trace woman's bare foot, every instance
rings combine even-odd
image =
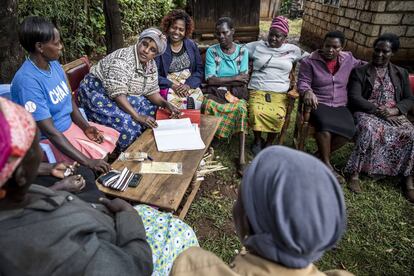
[[[407,176],[405,180],[405,195],[408,201],[414,203],[414,189],[413,176]]]
[[[352,192],[357,193],[361,193],[362,191],[361,187],[360,186],[359,174],[352,174],[348,181],[348,187]]]

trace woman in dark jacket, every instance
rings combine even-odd
[[[371,63],[356,69],[352,72],[348,85],[348,103],[350,108],[354,113],[357,125],[357,138],[354,150],[348,162],[346,170],[351,176],[349,182],[351,190],[358,192],[362,191],[359,185],[359,173],[364,172],[370,175],[404,176],[404,181],[407,199],[414,202],[414,187],[413,183],[414,163],[414,127],[408,120],[406,115],[414,103],[414,98],[410,90],[408,76],[408,71],[391,63],[390,59],[399,48],[399,37],[393,34],[384,34],[374,41],[374,49]]]
[[[158,68],[159,78],[159,85],[161,90],[161,94],[177,107],[187,108],[184,100],[180,100],[189,96],[193,97],[198,108],[202,101],[202,94],[199,88],[201,84],[204,71],[201,56],[197,45],[189,38],[194,28],[194,23],[190,16],[183,10],[173,10],[163,18],[161,24],[163,31],[168,37],[167,47],[165,53],[155,59]]]

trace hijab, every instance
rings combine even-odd
[[[322,257],[323,253],[334,246],[344,233],[346,221],[346,213],[344,199],[341,188],[331,171],[319,160],[308,154],[280,146],[273,146],[263,150],[246,170],[242,181],[241,194],[244,208],[253,233],[243,241],[245,246],[260,256],[290,268],[305,268],[311,263]]]

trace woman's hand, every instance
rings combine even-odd
[[[101,159],[89,159],[87,162],[86,166],[95,171],[99,173],[104,173],[108,172],[111,168],[110,164],[109,164],[105,161]]]
[[[119,198],[117,198],[110,200],[106,198],[100,198],[99,201],[108,208],[110,212],[117,213],[123,211],[135,211],[135,209],[127,202],[126,201]]]
[[[304,104],[312,108],[313,109],[317,109],[318,104],[318,100],[316,96],[313,92],[314,91],[308,90],[310,91],[306,91],[304,95]]]
[[[179,85],[175,85],[174,84],[173,89],[176,95],[182,98],[184,98],[186,97],[190,94],[189,91],[191,89],[189,85],[185,84],[181,84]]]
[[[72,173],[73,174],[75,170],[79,167],[79,164],[76,162],[72,163],[74,164],[62,163],[58,163],[53,166],[51,171],[50,174],[55,177],[58,178],[62,179],[65,178],[65,172],[69,169]]]
[[[246,84],[249,82],[249,75],[247,74],[240,74],[236,76],[235,77],[235,81],[238,81],[243,83]]]
[[[147,127],[152,128],[157,128],[158,126],[157,122],[156,121],[153,117],[145,115],[138,115],[138,118],[136,118],[137,121]]]
[[[392,116],[397,116],[399,113],[399,109],[397,108],[391,108],[384,106],[379,106],[376,111],[375,113],[377,116],[385,119]]]
[[[84,131],[85,135],[91,140],[99,144],[103,142],[104,138],[103,134],[97,128],[93,126],[88,126]]]
[[[404,120],[402,120],[401,116],[388,116],[390,117],[386,117],[385,120],[389,122],[392,126],[399,126],[403,125]]]
[[[176,119],[180,118],[181,113],[179,109],[173,105],[171,103],[167,102],[165,108],[169,110],[170,114],[170,118],[172,118]]]
[[[51,188],[54,190],[62,190],[74,193],[78,193],[79,192],[85,187],[86,183],[85,179],[80,175],[73,175],[68,177],[67,177],[55,183]]]

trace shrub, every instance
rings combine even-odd
[[[86,0],[82,1],[78,0],[73,1],[67,0],[54,1],[46,0],[19,0],[18,12],[20,23],[26,16],[33,15],[42,16],[50,19],[56,25],[60,32],[62,41],[64,45],[63,57],[63,62],[69,61],[75,59],[84,54],[101,54],[105,53],[105,21],[103,11],[103,2],[100,0]],[[151,26],[158,26],[161,18],[174,7],[173,0],[118,0],[120,7],[122,19],[123,34],[126,39],[135,36],[144,29]]]

